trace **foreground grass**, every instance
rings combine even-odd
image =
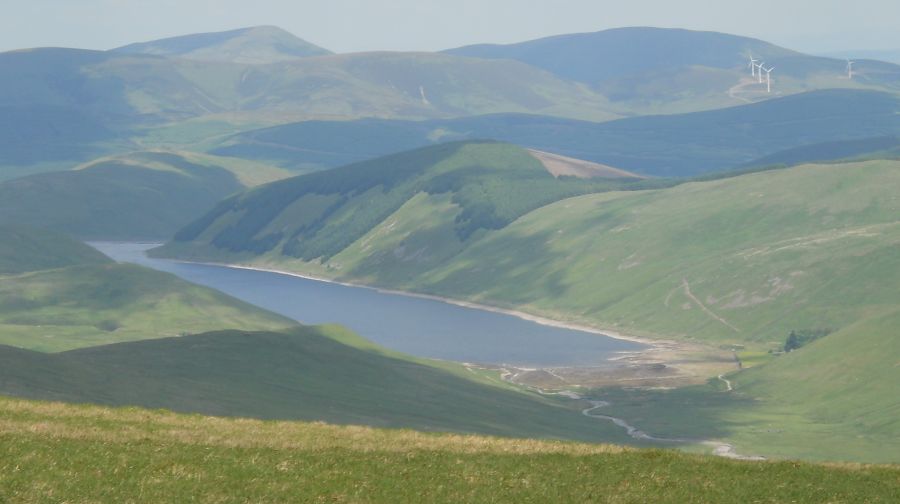
[[[795,462],[749,463],[663,451],[626,449],[614,446],[435,434],[354,427],[340,427],[317,423],[268,422],[179,415],[158,411],[62,405],[0,398],[0,502],[166,502],[185,501],[220,502],[659,502],[894,502],[900,498],[900,470],[895,466],[827,466]]]

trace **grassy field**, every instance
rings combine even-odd
[[[0,399],[0,499],[8,502],[93,501],[153,502],[183,500],[210,502],[551,502],[773,502],[890,503],[900,498],[900,471],[897,467],[820,465],[799,462],[751,463],[654,450],[633,450],[611,446],[434,434],[319,424],[219,419],[134,409],[113,409]]]

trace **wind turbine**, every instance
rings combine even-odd
[[[749,59],[749,66],[751,69],[751,75],[755,77],[756,75],[756,64],[759,60],[754,59],[751,52]]]
[[[760,84],[762,84],[762,73],[764,69],[765,62],[760,63],[756,65],[757,70],[758,82]]]
[[[847,63],[848,79],[852,80],[853,78],[853,65],[855,62],[848,59],[847,58]]]
[[[764,70],[766,73],[767,93],[771,93],[771,80],[770,76],[771,72],[776,68],[772,67],[767,69],[761,67],[761,70]]]

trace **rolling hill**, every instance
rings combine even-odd
[[[87,239],[123,240],[132,239],[165,239],[183,226],[209,210],[221,199],[246,188],[288,176],[286,171],[257,164],[188,153],[175,153],[150,151],[104,158],[68,171],[42,173],[0,183],[0,224],[24,225],[56,230]]]
[[[895,92],[900,89],[900,66],[875,60],[859,61],[862,70],[855,81],[848,80],[844,60],[809,56],[755,39],[721,33],[659,28],[637,27],[614,29],[592,33],[563,35],[508,45],[475,45],[445,51],[450,54],[498,60],[516,60],[548,71],[564,79],[583,82],[598,90],[613,101],[645,113],[672,113],[724,107],[773,97],[750,74],[748,66],[750,55],[775,68],[775,96],[820,89],[837,88],[879,88]]]
[[[272,26],[259,26],[221,32],[186,35],[141,43],[131,44],[112,50],[117,53],[168,56],[201,61],[220,61],[238,63],[261,64],[292,60],[305,57],[327,55],[331,52],[301,39],[279,28]]]
[[[93,264],[97,265],[111,263],[110,259],[92,247],[56,233],[23,227],[12,227],[0,226],[0,275],[9,275],[41,270],[61,268],[69,266]]]
[[[445,120],[409,121],[367,119],[356,121],[309,121],[246,132],[227,138],[210,151],[217,154],[265,161],[296,170],[308,170],[331,167],[442,142],[467,139],[493,139],[553,153],[591,161],[647,175],[662,176],[687,176],[739,167],[762,157],[786,150],[827,142],[852,141],[900,134],[900,100],[894,95],[869,91],[830,90],[805,93],[760,103],[706,112],[633,118],[597,123],[559,118],[521,115],[494,115]]]
[[[387,352],[339,327],[303,327],[283,332],[257,332],[225,331],[102,346],[52,354],[33,352],[11,347],[0,347],[0,393],[22,397],[119,406],[129,405],[211,415],[267,419],[312,420],[331,423],[410,428],[426,431],[473,432],[509,436],[627,442],[627,436],[613,425],[604,425],[559,402],[478,378],[460,365],[442,364]]]
[[[518,309],[538,315],[651,338],[672,338],[737,348],[751,356],[781,349],[791,331],[831,333],[810,346],[732,378],[744,396],[718,400],[712,387],[699,395],[709,418],[678,404],[696,404],[676,394],[670,402],[636,401],[635,408],[616,410],[650,432],[678,432],[675,419],[697,417],[680,425],[708,428],[748,452],[817,458],[889,461],[897,451],[896,395],[890,392],[898,380],[896,333],[892,327],[898,307],[900,224],[896,190],[900,169],[897,160],[872,160],[863,162],[805,165],[640,191],[605,192],[564,199],[527,212],[500,229],[482,230],[461,241],[455,233],[459,208],[448,195],[420,192],[392,213],[377,218],[370,229],[338,252],[325,255],[293,256],[276,247],[259,256],[245,249],[238,254],[213,244],[217,232],[240,229],[233,219],[258,213],[264,207],[245,196],[246,207],[225,207],[179,234],[195,241],[173,242],[159,253],[177,257],[235,262]],[[253,229],[274,230],[287,221],[277,216]],[[323,230],[346,221],[336,214],[315,226]],[[670,405],[653,413],[644,414],[640,404]],[[768,430],[791,434],[767,436]]]
[[[689,455],[669,451],[624,449],[614,446],[422,433],[294,422],[269,422],[189,416],[157,411],[64,405],[0,398],[0,452],[8,455],[0,459],[0,497],[13,501],[42,501],[49,495],[69,501],[124,501],[157,502],[175,500],[282,502],[286,501],[447,502],[572,502],[605,501],[678,503],[801,502],[855,502],[886,503],[898,500],[897,466],[823,465],[800,462],[752,463]],[[112,486],[107,476],[118,478]]]
[[[628,437],[613,425],[601,425],[580,413],[574,401],[561,401],[518,389],[484,373],[455,364],[415,358],[383,349],[340,327],[307,327],[204,287],[193,285],[172,275],[133,265],[117,264],[86,246],[63,235],[33,230],[1,230],[2,242],[0,289],[0,393],[26,397],[121,406],[136,405],[205,414],[273,419],[296,419],[490,434],[626,442]]]
[[[569,196],[618,188],[642,182],[634,178],[599,179],[557,178],[533,155],[520,147],[493,142],[458,142],[429,147],[331,170],[301,176],[275,183],[225,200],[209,213],[178,232],[170,246],[181,250],[197,248],[200,255],[217,251],[223,254],[289,256],[308,260],[335,255],[364,236],[387,218],[413,201],[424,203],[429,209],[415,220],[432,231],[428,239],[440,240],[450,251],[461,248],[470,237],[503,227],[528,211]],[[419,262],[440,262],[444,257],[422,257]]]

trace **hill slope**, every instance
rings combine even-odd
[[[0,437],[0,451],[8,455],[0,460],[0,496],[13,501],[45,501],[47,494],[70,501],[133,500],[152,502],[179,500],[227,501],[234,500],[273,501],[364,500],[368,502],[500,502],[557,501],[578,502],[616,499],[624,502],[697,503],[760,502],[889,502],[897,500],[897,467],[841,466],[790,462],[757,464],[659,451],[627,450],[609,446],[425,434],[317,424],[216,419],[142,410],[116,410],[1,399],[0,418],[5,436]],[[111,487],[105,475],[128,473]]]
[[[22,397],[117,405],[134,405],[203,414],[274,419],[294,419],[459,432],[477,432],[495,435],[626,441],[627,437],[611,425],[604,425],[554,401],[480,380],[461,366],[422,361],[382,351],[339,327],[304,327],[284,333],[228,331],[104,346],[49,355],[0,346],[0,392]]]
[[[554,177],[541,162],[525,150],[515,146],[491,142],[461,142],[425,148],[323,172],[310,174],[279,182],[225,200],[212,211],[179,232],[170,246],[179,250],[195,249],[197,254],[251,255],[260,254],[308,259],[333,256],[361,238],[392,214],[411,202],[425,200],[444,209],[440,215],[429,212],[437,220],[428,223],[442,247],[438,254],[454,253],[470,237],[486,230],[500,228],[530,210],[565,197],[634,184],[634,179],[586,180]],[[422,262],[441,261],[440,256],[418,258]]]
[[[167,337],[221,329],[247,329],[254,330],[277,329],[297,325],[294,321],[270,313],[210,289],[190,284],[172,275],[132,265],[115,264],[77,266],[2,277],[0,284],[0,344],[42,351],[58,351],[117,342]]]
[[[6,275],[78,265],[103,264],[113,262],[108,257],[91,247],[61,234],[24,227],[8,227],[0,226],[0,275]]]
[[[747,395],[731,401],[710,387],[695,401],[676,394],[671,401],[638,400],[633,407],[609,410],[653,433],[698,437],[714,435],[736,441],[743,452],[832,459],[893,460],[900,426],[894,421],[898,354],[895,321],[900,299],[894,286],[900,284],[900,209],[894,189],[900,184],[900,161],[877,161],[803,166],[680,185],[664,189],[583,195],[544,206],[521,216],[502,229],[482,232],[463,242],[453,238],[453,201],[420,193],[337,254],[311,261],[277,253],[236,255],[205,247],[207,242],[171,244],[163,252],[182,257],[209,257],[353,282],[474,301],[639,336],[692,340],[747,349],[751,356],[782,348],[790,332],[831,331],[831,335],[769,365],[748,371]],[[683,405],[709,410],[711,401],[715,406],[706,416]],[[733,377],[740,392],[745,375]],[[767,436],[769,430],[790,434]]]
[[[570,198],[531,211],[501,229],[473,235],[473,239],[460,242],[454,235],[453,201],[420,194],[396,210],[378,216],[372,211],[372,227],[352,242],[349,235],[320,261],[317,254],[231,255],[236,260],[266,264],[348,280],[521,307],[560,318],[652,334],[735,342],[782,342],[791,329],[841,328],[867,317],[876,307],[898,305],[892,275],[900,271],[895,251],[900,235],[898,204],[894,192],[900,173],[899,161],[871,161],[851,164],[809,165],[648,191],[615,192]],[[226,206],[176,235],[183,240],[195,239],[201,257],[203,246],[228,233],[218,216],[260,216],[266,207],[254,202],[250,193],[235,213]],[[336,214],[315,225],[316,230],[343,224],[343,218]],[[258,229],[278,229],[279,216],[265,222],[253,220]],[[178,242],[167,250],[177,255]],[[298,246],[312,247],[308,238]]]
[[[235,135],[213,149],[214,153],[275,163],[294,169],[310,169],[336,166],[445,141],[467,139],[494,139],[650,175],[665,176],[685,176],[737,167],[759,158],[789,149],[825,142],[855,140],[900,134],[900,102],[894,95],[865,91],[831,90],[807,93],[761,103],[707,112],[623,119],[604,123],[596,123],[548,117],[513,115],[496,115],[458,119],[415,122],[370,119],[357,121],[310,121],[257,130]]]
[[[476,45],[446,51],[451,54],[491,59],[511,59],[547,70],[562,78],[588,83],[612,100],[646,112],[680,112],[729,106],[773,97],[750,73],[748,66],[751,55],[774,69],[774,96],[826,88],[878,88],[895,91],[900,90],[900,66],[884,62],[869,60],[859,62],[859,67],[864,69],[853,82],[847,79],[844,60],[809,56],[754,39],[721,33],[641,27],[613,29],[594,33],[563,35],[508,45]]]
[[[194,34],[128,45],[112,50],[118,53],[170,56],[195,60],[258,64],[271,63],[306,57],[332,54],[328,50],[318,47],[274,26],[259,26],[222,32]]]
[[[165,239],[178,229],[207,211],[223,198],[253,185],[285,177],[289,174],[282,170],[258,165],[244,166],[224,159],[181,153],[153,152],[137,152],[126,155],[102,159],[70,171],[42,173],[0,183],[0,224],[19,224],[71,233],[82,238],[115,240],[138,239]]]

